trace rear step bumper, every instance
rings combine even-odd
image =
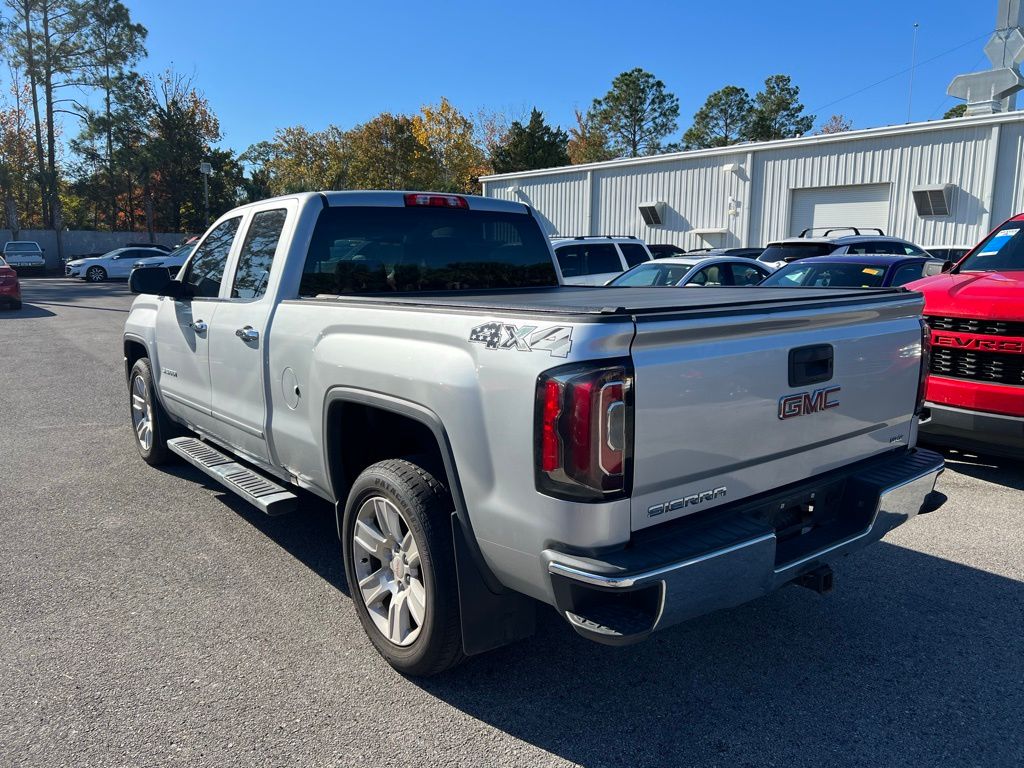
[[[206,443],[192,437],[182,437],[169,440],[167,444],[170,450],[268,515],[278,515],[293,511],[298,499],[294,494],[240,463]]]
[[[813,573],[839,557],[870,544],[915,515],[936,508],[929,497],[944,466],[943,458],[934,452],[918,449],[899,456],[890,455],[866,462],[845,474],[831,473],[763,497],[723,507],[702,516],[664,524],[645,536],[635,536],[629,546],[596,559],[548,549],[544,553],[558,609],[581,635],[606,644],[625,644],[642,640],[652,632],[713,611],[739,605]],[[818,505],[823,522],[818,527],[808,524],[805,533],[780,539],[780,533],[792,527],[772,527],[782,509],[808,501]]]

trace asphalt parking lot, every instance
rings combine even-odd
[[[0,650],[0,766],[266,765],[779,766],[1020,766],[1024,759],[1024,466],[952,454],[939,486],[949,501],[836,567],[836,591],[827,598],[792,587],[749,605],[700,619],[623,650],[581,640],[549,610],[543,610],[535,638],[472,660],[448,676],[417,683],[398,676],[372,651],[347,596],[329,507],[311,500],[289,518],[266,518],[184,465],[158,471],[143,464],[132,445],[119,335],[131,298],[124,285],[29,279],[23,282],[25,310],[0,313]]]

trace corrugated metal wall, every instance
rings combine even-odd
[[[552,234],[632,234],[656,243],[676,243],[684,247],[758,245],[791,234],[791,206],[793,189],[887,183],[892,185],[888,232],[923,245],[947,243],[974,243],[1007,216],[1024,209],[1024,111],[1014,119],[956,121],[918,131],[851,135],[849,140],[829,143],[808,141],[781,147],[737,146],[735,152],[671,157],[639,165],[605,165],[516,179],[504,177],[484,181],[484,194],[531,203],[542,214]],[[950,217],[919,217],[911,197],[914,186],[954,183]],[[651,228],[644,224],[638,211],[639,202],[660,201],[667,203],[665,226]],[[701,237],[699,230],[726,230]]]
[[[754,185],[756,190],[751,242],[759,244],[794,234],[791,225],[792,189],[887,183],[892,184],[889,222],[884,225],[886,232],[923,245],[943,243],[976,242],[986,230],[993,169],[989,156],[993,131],[992,125],[921,133],[873,137],[847,143],[815,145],[754,153]],[[955,183],[951,201],[953,215],[947,217],[918,217],[911,194],[914,186]]]

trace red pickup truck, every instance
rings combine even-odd
[[[911,283],[907,286],[924,294],[926,303],[924,312],[931,331],[932,346],[926,395],[926,408],[921,419],[920,432],[924,441],[963,447],[987,453],[1024,457],[1024,213],[1009,219],[985,238],[948,272]]]

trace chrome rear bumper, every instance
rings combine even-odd
[[[617,645],[642,639],[651,632],[697,616],[752,600],[798,579],[841,556],[881,539],[885,534],[921,512],[945,464],[941,455],[920,449],[897,457],[887,457],[847,476],[817,478],[796,488],[720,509],[705,519],[666,524],[666,531],[650,539],[631,542],[630,546],[601,558],[580,557],[548,549],[544,554],[559,610],[583,636]],[[834,489],[835,520],[785,543],[762,513],[814,493],[814,487]]]

